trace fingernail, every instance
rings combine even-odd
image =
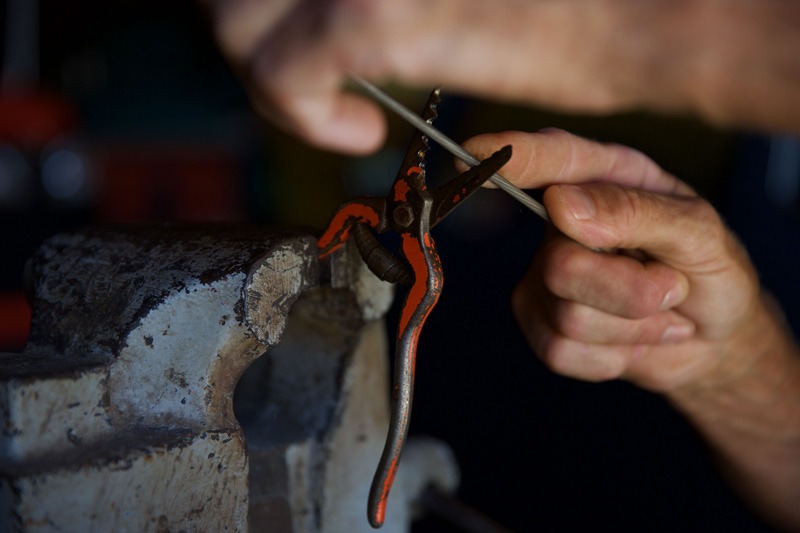
[[[669,309],[674,306],[676,297],[677,299],[679,291],[677,287],[668,291],[665,295],[662,301],[660,306],[660,310],[663,311]]]
[[[564,185],[559,187],[562,200],[570,210],[574,218],[581,221],[593,218],[596,212],[594,201],[584,190],[579,187],[568,185]]]
[[[659,309],[663,311],[669,309],[671,300],[672,300],[674,289],[673,289],[669,291],[668,291],[663,298]]]
[[[687,324],[675,324],[668,326],[661,336],[661,343],[676,343],[687,339],[692,334],[692,326]]]

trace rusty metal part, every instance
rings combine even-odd
[[[368,503],[368,519],[373,527],[380,527],[384,523],[388,497],[393,483],[409,428],[419,336],[428,316],[437,303],[443,284],[442,266],[430,230],[475,191],[511,158],[511,148],[507,146],[468,171],[435,189],[428,189],[425,177],[425,155],[428,148],[427,138],[420,132],[415,132],[392,187],[386,198],[355,198],[342,205],[334,214],[328,227],[318,241],[321,257],[332,253],[353,234],[367,264],[377,276],[389,281],[404,281],[410,277],[411,283],[403,305],[396,340],[394,378],[391,421],[384,451],[375,473]],[[391,231],[400,236],[400,258],[395,258],[373,238],[368,237],[371,228],[380,233]],[[436,106],[440,99],[439,89],[431,93],[421,117],[429,123],[436,117]],[[402,268],[406,262],[409,268]]]
[[[368,226],[362,223],[356,223],[352,228],[353,238],[364,261],[379,278],[390,283],[397,283],[406,286],[410,286],[412,282],[412,274],[407,266],[379,243]]]
[[[4,429],[0,437],[0,531],[168,531],[359,531],[368,487],[365,457],[377,459],[388,422],[386,353],[384,334],[379,320],[391,302],[393,287],[374,278],[351,245],[319,264],[315,238],[303,232],[234,227],[161,227],[95,229],[49,239],[30,264],[34,288],[32,337],[22,354],[0,354],[0,413]],[[392,517],[397,532],[406,530],[410,520],[409,503],[429,481],[453,489],[457,480],[454,461],[438,459],[439,470],[432,468],[432,458],[447,456],[440,443],[428,443],[415,460],[405,461],[399,476],[404,479]]]
[[[499,524],[489,517],[474,508],[467,505],[453,496],[451,492],[445,491],[435,485],[430,485],[423,491],[419,503],[427,513],[441,518],[466,533],[510,533],[510,530]]]

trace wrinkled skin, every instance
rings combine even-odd
[[[254,106],[267,118],[319,148],[359,154],[376,150],[385,136],[385,120],[375,103],[344,89],[348,71],[377,82],[391,80],[428,89],[442,83],[451,91],[564,111],[605,113],[636,108],[666,113],[693,114],[714,123],[800,133],[800,3],[784,0],[425,0],[201,0],[207,7],[220,46],[249,89]],[[553,131],[537,134],[508,133],[474,138],[467,148],[483,157],[510,141],[515,155],[503,173],[522,187],[548,187],[544,200],[555,227],[513,296],[514,311],[533,349],[554,372],[591,381],[621,378],[665,395],[705,436],[735,487],[760,511],[781,528],[800,530],[800,356],[777,311],[761,289],[746,254],[708,203],[639,153],[620,146],[598,144]],[[588,248],[609,248],[600,254]]]
[[[748,255],[708,203],[636,150],[617,145],[601,145],[555,129],[536,133],[509,132],[475,137],[465,144],[479,158],[508,143],[514,146],[514,157],[504,168],[504,175],[521,187],[546,187],[544,202],[554,226],[513,295],[514,313],[532,349],[554,372],[591,382],[621,378],[667,397],[694,422],[726,464],[726,473],[757,508],[779,525],[796,528],[800,521],[797,504],[800,499],[800,353],[771,300],[761,289]]]
[[[353,153],[365,153],[378,148],[385,134],[385,122],[375,103],[342,89],[348,70],[373,81],[393,80],[427,89],[443,83],[448,90],[562,110],[601,113],[640,107],[663,112],[695,113],[718,123],[800,130],[800,72],[797,67],[797,40],[800,3],[777,0],[594,0],[495,0],[205,0],[219,44],[250,90],[255,107],[267,117],[318,147]]]

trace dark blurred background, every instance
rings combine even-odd
[[[20,351],[25,343],[29,313],[24,295],[24,262],[47,236],[93,224],[156,221],[257,223],[322,227],[338,203],[347,196],[386,193],[412,131],[406,124],[390,117],[390,142],[373,157],[349,158],[313,150],[254,116],[242,88],[215,46],[204,15],[195,1],[2,0],[2,77],[0,100],[0,351]],[[542,222],[497,191],[482,191],[434,231],[446,271],[446,289],[421,338],[412,433],[440,437],[453,447],[463,471],[460,499],[515,531],[557,531],[591,529],[626,531],[761,531],[767,528],[745,510],[715,474],[703,446],[687,424],[661,399],[623,383],[587,384],[551,375],[526,347],[509,311],[509,292],[526,267],[542,236]],[[798,192],[800,153],[796,139],[716,130],[696,121],[636,114],[601,118],[555,115],[540,110],[493,104],[447,95],[436,125],[459,142],[477,133],[556,126],[599,140],[620,142],[640,149],[712,200],[747,245],[767,287],[778,295],[794,328],[800,323],[800,288],[794,278],[799,263]],[[429,179],[447,180],[454,175],[451,157],[434,148],[429,157]],[[423,106],[427,93],[396,88],[389,90],[413,109]],[[446,523],[432,516],[416,525],[418,531],[448,530]],[[386,324],[392,335],[397,316],[397,304]]]

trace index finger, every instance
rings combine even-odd
[[[520,188],[540,188],[555,184],[578,184],[590,182],[610,182],[664,194],[697,195],[690,187],[663,170],[645,155],[637,150],[618,144],[603,144],[580,137],[559,129],[547,129],[534,133],[512,131],[479,135],[465,142],[463,147],[478,158],[483,159],[501,147],[510,144],[513,148],[513,158],[502,168],[502,174]]]
[[[385,120],[379,108],[371,101],[359,95],[344,91],[344,76],[347,55],[342,50],[344,39],[339,32],[331,30],[329,20],[334,16],[333,7],[329,2],[299,2],[295,0],[263,1],[237,0],[225,1],[219,0],[211,6],[215,17],[216,35],[223,50],[235,67],[243,73],[252,102],[258,112],[278,125],[320,148],[356,154],[368,153],[376,150],[385,137]]]

